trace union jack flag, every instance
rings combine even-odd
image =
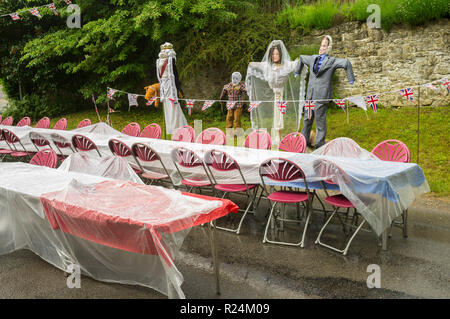
[[[147,100],[146,105],[147,106],[151,106],[154,102],[156,99],[157,98],[151,98]]]
[[[446,78],[442,78],[444,79],[441,79],[442,84],[446,87],[447,90],[450,94],[450,83],[448,79]]]
[[[215,102],[211,100],[207,100],[206,102],[205,100],[203,107],[202,106],[202,111],[206,110],[207,109],[212,106],[212,104]]]
[[[233,109],[236,103],[236,101],[228,101],[226,105],[227,109],[228,110]]]
[[[50,8],[52,10],[55,15],[59,15],[57,11],[56,12],[56,7],[54,3],[50,4],[49,3],[48,8]]]
[[[71,0],[64,0],[67,5],[71,4]]]
[[[19,15],[17,14],[19,13],[11,13],[10,15],[13,21],[14,20],[19,20],[21,19]]]
[[[114,113],[115,111],[115,110],[109,107],[108,108],[108,113]]]
[[[333,100],[333,102],[337,105],[345,112],[345,99],[337,99]]]
[[[251,102],[249,105],[248,112],[252,111],[252,110],[257,108],[260,105],[261,101],[253,101],[255,102]]]
[[[194,101],[189,99],[187,100],[186,101],[186,106],[188,110],[188,115],[191,116],[192,110],[194,105]]]
[[[431,84],[433,83],[427,83],[423,85],[425,86],[424,87],[432,89],[436,91],[440,91],[439,88],[438,88],[433,85]]]
[[[111,89],[113,88],[108,88],[107,91],[107,95],[108,99],[113,99],[114,94],[119,90]]]
[[[133,106],[138,106],[138,102],[137,101],[138,95],[134,94],[128,94],[129,106],[135,105]]]
[[[411,88],[400,89],[400,94],[410,101],[414,102],[413,99],[414,90],[415,89]]]
[[[35,16],[39,18],[41,18],[41,16],[37,8],[32,8],[34,9],[30,9],[30,13]]]
[[[375,115],[376,115],[378,105],[379,101],[379,95],[372,95],[370,96],[366,96],[365,99],[367,103],[371,106],[373,110]]]
[[[282,114],[284,115],[286,113],[287,103],[286,101],[277,101],[277,106]]]
[[[308,115],[308,120],[310,120],[312,115],[312,110],[314,110],[315,106],[312,102],[311,100],[307,100],[304,106],[305,109],[306,107],[306,111]]]

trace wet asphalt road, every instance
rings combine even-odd
[[[376,299],[381,298],[450,298],[450,204],[448,200],[438,200],[424,195],[409,208],[408,238],[403,238],[400,229],[394,228],[388,251],[382,251],[373,233],[362,233],[356,237],[346,257],[314,244],[323,220],[323,214],[314,213],[307,234],[306,248],[291,247],[262,243],[266,212],[263,208],[256,215],[249,215],[240,235],[217,230],[217,239],[220,264],[221,286],[221,296],[215,294],[215,282],[206,227],[196,227],[187,236],[183,245],[181,256],[175,263],[185,278],[182,288],[188,299],[245,299],[362,298]],[[81,288],[69,289],[66,284],[67,279],[64,273],[41,259],[31,251],[21,250],[0,257],[0,298],[71,298],[163,299],[167,297],[151,289],[144,287],[101,282],[82,275]],[[379,265],[381,274],[381,288],[368,289],[366,281],[369,275],[366,268],[371,264]],[[343,240],[342,228],[335,226],[323,240],[339,242]],[[295,229],[285,226],[284,236],[299,236]]]

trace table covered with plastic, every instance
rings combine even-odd
[[[230,201],[205,196],[188,194],[155,186],[70,171],[60,170],[20,163],[0,163],[0,255],[21,249],[30,249],[48,262],[61,269],[66,271],[70,265],[79,265],[82,273],[102,281],[141,285],[150,287],[170,297],[185,298],[181,286],[183,279],[174,262],[177,257],[181,246],[191,227],[208,222],[232,212],[237,212],[238,207]]]

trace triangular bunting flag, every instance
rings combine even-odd
[[[367,103],[371,106],[373,110],[375,115],[376,115],[378,105],[379,101],[379,95],[373,95],[365,97]]]
[[[191,116],[192,110],[194,105],[194,101],[192,100],[188,100],[190,99],[186,100],[186,106],[188,110],[188,115]]]
[[[450,94],[450,83],[448,79],[446,78],[442,78],[444,79],[441,79],[442,84],[446,87],[447,90]]]
[[[19,13],[11,13],[10,15],[13,21],[14,20],[19,20],[21,19],[19,15],[17,14]]]
[[[41,18],[41,16],[37,8],[32,8],[34,9],[30,9],[30,13],[35,16],[39,18]]]
[[[363,97],[359,96],[354,96],[346,98],[349,101],[353,103],[358,107],[366,111],[367,109],[365,101]]]
[[[111,89],[113,88],[108,88],[107,91],[107,95],[108,99],[113,99],[114,94],[119,90]]]
[[[402,89],[399,91],[401,95],[407,99],[408,100],[412,102],[414,102],[413,93],[414,95],[414,89],[412,88],[404,88],[406,89]]]
[[[308,120],[310,120],[312,115],[312,110],[314,110],[315,106],[312,102],[311,100],[306,100],[306,102],[304,106],[305,109],[306,107],[306,111],[304,112],[307,112],[308,116]]]
[[[337,99],[333,100],[333,102],[337,105],[345,112],[345,99]]]
[[[154,102],[156,99],[157,98],[151,98],[147,100],[146,105],[147,106],[151,106]]]
[[[248,112],[250,112],[258,107],[261,103],[261,101],[253,101],[255,102],[251,102],[249,105]]]
[[[138,95],[136,94],[128,94],[129,106],[138,106],[138,102],[137,101]]]
[[[423,85],[425,88],[428,88],[438,92],[440,91],[438,87],[436,87],[431,83],[427,83]]]
[[[212,100],[207,100],[206,102],[205,100],[203,107],[202,106],[202,111],[204,111],[210,107],[214,104],[214,101]]]
[[[171,102],[172,106],[173,108],[174,106],[174,104],[176,100],[173,98],[169,98],[167,99]]]
[[[228,101],[226,105],[227,109],[228,110],[233,109],[236,103],[236,101]]]
[[[64,0],[67,5],[71,4],[71,0]]]
[[[49,3],[48,8],[50,8],[55,15],[59,15],[57,11],[56,12],[56,7],[54,3],[51,4],[50,5]]]

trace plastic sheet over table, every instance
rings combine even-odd
[[[0,163],[0,239],[2,243],[0,254],[5,254],[19,249],[28,248],[48,262],[67,272],[71,264],[79,265],[83,273],[96,279],[104,281],[148,286],[170,297],[185,297],[180,287],[184,279],[173,262],[184,239],[191,227],[237,211],[237,206],[229,201],[203,196],[192,196],[173,190],[73,172],[68,172],[22,163]]]

